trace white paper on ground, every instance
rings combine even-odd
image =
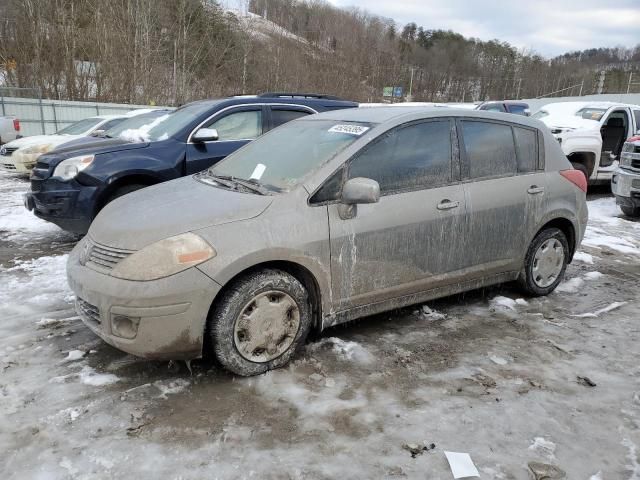
[[[260,163],[258,164],[257,164],[253,172],[250,177],[250,179],[260,180],[266,169],[266,165]]]
[[[479,477],[479,472],[473,463],[469,454],[465,453],[452,452],[444,451],[445,455],[448,461],[454,477],[454,479],[473,477]]]

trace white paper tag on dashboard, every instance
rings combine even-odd
[[[250,179],[260,180],[266,169],[266,166],[263,164],[257,164],[252,174],[251,173]]]
[[[340,125],[335,125],[328,130],[329,132],[334,133],[342,133],[354,135],[359,136],[371,128],[369,127],[359,125],[339,124]]]

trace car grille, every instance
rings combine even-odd
[[[7,157],[12,155],[17,149],[17,147],[3,147],[2,150],[2,156],[6,156]]]
[[[84,300],[79,297],[76,297],[76,311],[83,319],[97,324],[101,324],[99,308],[95,306]]]
[[[2,163],[3,167],[8,170],[16,170],[16,166],[12,164]]]
[[[118,249],[106,246],[87,240],[91,242],[90,250],[87,259],[86,264],[95,268],[99,270],[111,270],[122,260],[126,258],[134,252],[128,250]]]

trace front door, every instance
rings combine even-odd
[[[187,145],[186,162],[186,174],[192,174],[210,167],[247,143],[261,135],[263,131],[263,110],[261,106],[242,106],[225,111],[200,127],[205,128],[216,129],[219,136],[218,140],[214,141],[194,143],[190,140]]]
[[[354,218],[341,218],[339,203],[328,205],[331,254],[332,302],[338,311],[419,292],[447,280],[445,274],[459,268],[459,232],[464,221],[465,203],[456,162],[452,158],[451,140],[453,133],[453,122],[447,118],[401,126],[383,135],[346,164],[346,178],[364,177],[374,179],[380,184],[381,198],[377,204],[358,205]]]

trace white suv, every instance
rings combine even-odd
[[[15,139],[20,138],[20,123],[18,119],[12,116],[0,116],[0,146]]]
[[[560,142],[562,149],[576,169],[581,170],[587,177],[590,184],[609,183],[618,165],[624,141],[640,129],[640,106],[607,102],[564,102],[547,104],[532,116],[539,119],[547,125],[556,139]]]
[[[640,217],[640,136],[636,136],[628,139],[623,148],[619,167],[613,175],[611,187],[616,198],[616,202],[620,207],[623,213],[628,216],[635,217]]]

